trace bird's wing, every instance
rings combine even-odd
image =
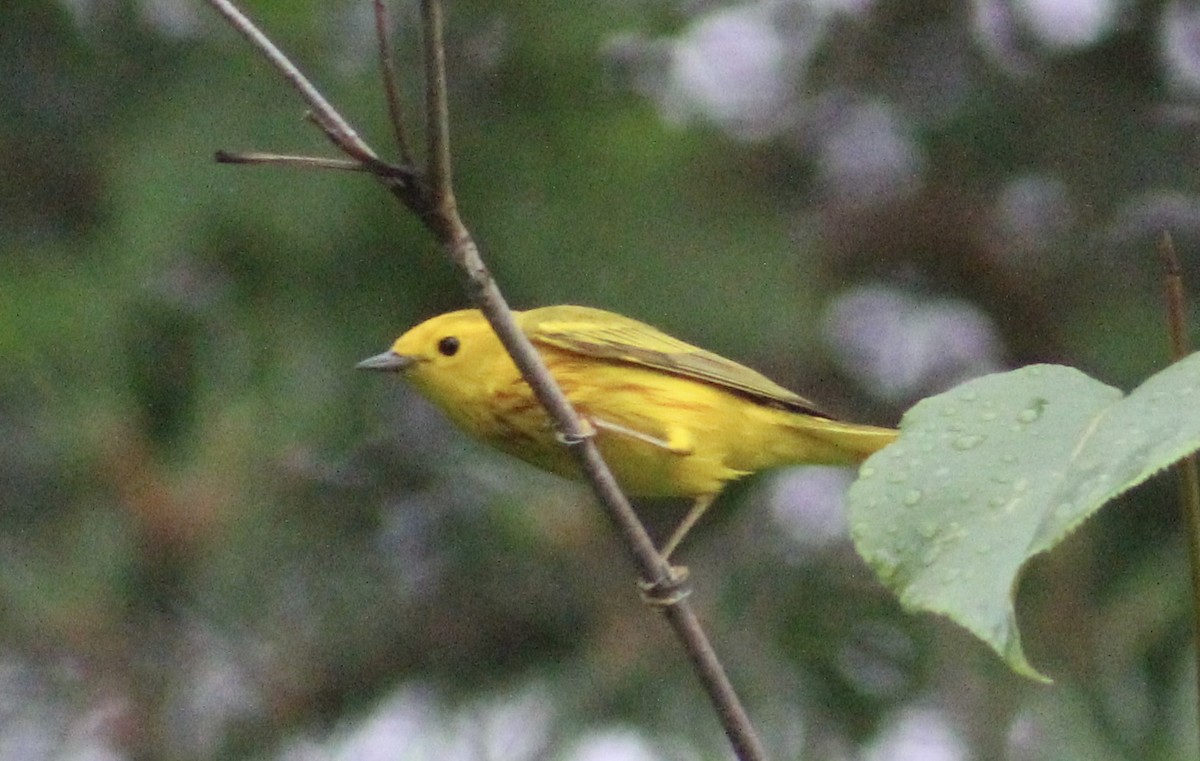
[[[553,306],[520,313],[521,327],[534,343],[553,347],[585,356],[637,365],[700,381],[724,388],[763,404],[821,417],[831,417],[814,404],[745,366],[677,339],[641,322],[607,311],[582,306]]]

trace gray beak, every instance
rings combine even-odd
[[[392,351],[387,351],[359,362],[355,365],[355,369],[394,372],[402,372],[413,366],[417,361],[412,357],[399,354]]]

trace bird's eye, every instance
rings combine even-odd
[[[437,348],[440,353],[445,356],[452,356],[457,353],[460,347],[460,343],[459,339],[453,336],[448,336],[441,339],[437,344]]]

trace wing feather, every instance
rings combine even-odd
[[[533,342],[586,356],[647,367],[721,387],[765,405],[822,417],[831,417],[811,402],[772,381],[761,374],[738,363],[675,338],[641,322],[607,311],[582,306],[553,306],[522,312],[519,317],[522,328]]]

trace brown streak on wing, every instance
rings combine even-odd
[[[745,366],[672,337],[648,325],[617,314],[585,307],[559,306],[532,310],[521,314],[521,326],[533,342],[583,356],[646,367],[720,387],[763,405],[826,418],[832,417],[814,404]]]

